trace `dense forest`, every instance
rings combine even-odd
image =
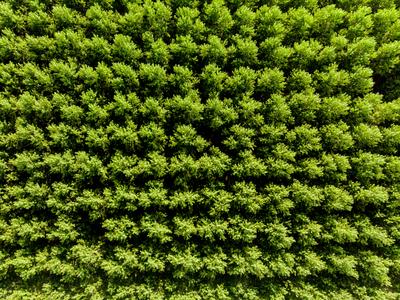
[[[175,299],[276,299],[396,300],[400,294],[400,0],[161,0],[0,0],[0,299]]]

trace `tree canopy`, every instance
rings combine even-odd
[[[0,5],[0,299],[249,299],[400,299],[400,2],[396,0],[194,0],[4,0]]]

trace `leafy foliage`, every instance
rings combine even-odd
[[[265,0],[217,0],[203,1],[173,0],[0,1],[0,299],[399,299],[400,292],[400,2],[393,0]]]

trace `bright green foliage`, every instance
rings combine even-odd
[[[396,0],[90,0],[16,1],[4,0],[0,5],[0,299],[191,299],[379,299],[400,299],[400,1]]]

